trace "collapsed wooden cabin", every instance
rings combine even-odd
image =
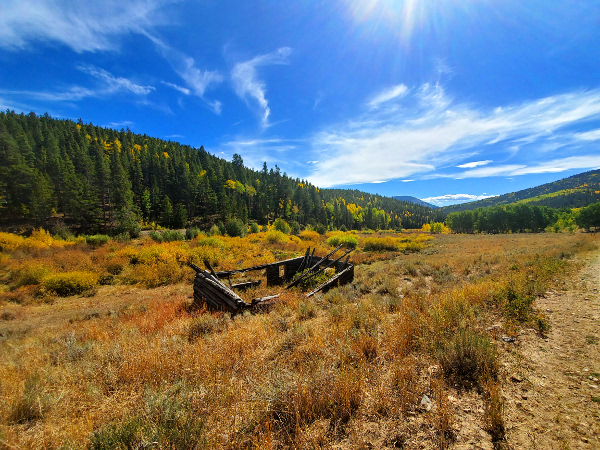
[[[352,282],[354,278],[354,266],[348,262],[350,250],[344,252],[338,257],[334,259],[334,255],[341,249],[341,245],[324,257],[314,256],[315,249],[308,248],[304,256],[238,270],[215,272],[208,261],[204,261],[207,270],[202,269],[194,264],[189,264],[196,272],[194,283],[194,302],[199,305],[205,305],[212,310],[219,310],[234,313],[267,305],[273,302],[280,294],[253,299],[248,302],[241,298],[235,291],[242,291],[260,284],[260,280],[228,285],[223,283],[222,279],[229,280],[232,275],[254,271],[265,270],[267,286],[285,285],[284,291],[305,282],[331,268],[335,271],[332,276],[306,294],[308,298],[319,292],[325,292],[333,287],[346,284]]]

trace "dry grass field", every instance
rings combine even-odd
[[[0,234],[0,448],[165,448],[469,448],[474,442],[482,448],[502,447],[505,436],[505,379],[499,346],[525,328],[544,335],[552,325],[545,312],[536,310],[534,300],[552,288],[557,290],[577,266],[577,255],[597,249],[597,237],[584,234],[424,235],[417,233],[356,235],[359,244],[351,259],[357,265],[355,282],[308,299],[299,291],[286,292],[270,311],[234,316],[191,308],[193,272],[185,263],[208,259],[221,271],[302,255],[310,244],[322,256],[331,249],[326,237],[308,231],[295,238],[272,231],[238,238],[200,236],[189,242],[156,243],[147,238],[125,243],[110,242],[95,247],[83,241],[63,243],[40,231],[27,240]],[[277,292],[278,288],[259,287],[242,295],[246,298]]]

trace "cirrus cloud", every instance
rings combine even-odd
[[[572,92],[490,109],[478,108],[470,104],[455,102],[439,84],[434,85],[424,84],[402,99],[402,106],[391,113],[370,109],[349,123],[334,125],[312,136],[313,158],[320,161],[308,178],[316,185],[326,187],[414,177],[427,178],[445,177],[460,178],[513,175],[593,168],[597,166],[597,148],[581,146],[582,139],[563,129],[600,119],[600,89]],[[550,160],[548,156],[560,148],[562,156]],[[475,155],[483,155],[489,158],[471,161]],[[465,171],[453,172],[449,169],[458,167]],[[596,134],[582,136],[592,138]],[[551,162],[541,164],[540,160]]]

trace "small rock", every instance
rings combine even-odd
[[[517,374],[512,374],[511,377],[511,381],[519,383],[523,381],[523,378]]]
[[[528,399],[528,395],[524,394],[522,394],[521,397],[523,400],[527,400]]]
[[[589,301],[589,298],[585,297],[587,298],[584,298],[585,301]]]
[[[548,313],[552,313],[554,311],[550,309],[546,309],[547,314]]]
[[[585,437],[582,437],[581,440],[582,442],[587,443],[590,441]]]
[[[430,398],[426,395],[424,394],[420,403],[420,405],[424,407],[426,411],[430,411],[432,408],[432,402]]]
[[[516,340],[512,337],[508,336],[502,336],[501,338],[504,342],[511,343],[509,342],[513,342]]]

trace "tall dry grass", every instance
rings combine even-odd
[[[221,269],[254,265],[254,258],[279,259],[304,252],[308,243],[324,255],[328,236],[301,235],[301,240],[269,244],[263,232],[243,238],[200,237],[187,243],[160,243],[141,241],[90,248],[85,243],[48,253],[28,253],[15,249],[2,267],[6,287],[28,276],[41,282],[46,276],[18,272],[39,263],[55,274],[85,269],[112,279],[91,298],[69,297],[50,303],[17,303],[4,298],[1,311],[13,314],[0,321],[0,435],[2,445],[24,448],[285,448],[307,448],[366,445],[358,430],[366,424],[379,423],[380,442],[393,442],[416,435],[412,423],[420,424],[422,446],[443,449],[453,441],[460,405],[449,401],[450,396],[476,395],[485,413],[479,419],[494,440],[502,439],[502,378],[493,336],[484,330],[492,323],[500,322],[509,330],[522,326],[536,326],[538,313],[528,299],[559,283],[574,266],[564,256],[594,248],[594,237],[579,235],[438,236],[418,253],[363,252],[365,236],[359,236],[359,255],[365,263],[357,267],[355,282],[307,300],[298,292],[285,292],[269,312],[234,316],[189,309],[191,287],[184,263],[197,252],[213,252]],[[168,281],[146,283],[163,275],[150,271],[162,264],[174,274]],[[420,403],[426,394],[434,406],[429,412]],[[269,292],[264,286],[253,292]]]

